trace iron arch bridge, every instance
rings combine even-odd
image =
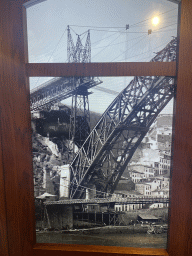
[[[148,131],[151,125],[162,110],[174,96],[175,88],[175,82],[173,77],[166,77],[149,76],[145,77],[135,77],[121,93],[117,96],[104,113],[97,124],[91,132],[75,157],[71,165],[70,194],[70,198],[83,198],[86,191],[86,187],[90,187],[90,184],[94,184],[97,190],[101,192],[100,197],[105,193],[113,193],[126,167],[137,148]],[[163,62],[176,61],[176,54],[177,38],[174,38],[164,49],[157,53],[151,62],[155,62],[159,61]]]
[[[65,77],[61,77],[59,78],[54,78],[37,87],[30,91],[30,110],[32,111],[43,110],[48,109],[49,110],[52,105],[73,96],[75,93],[78,87],[81,88],[85,87],[87,90],[103,82],[100,79],[91,77],[79,78]]]
[[[50,110],[51,106],[63,100],[76,95],[88,95],[88,89],[89,89],[97,85],[102,83],[102,81],[95,77],[61,77],[59,78],[54,78],[30,91],[30,107],[31,111],[46,110]],[[76,45],[75,45],[72,38],[69,26],[68,27],[67,53],[68,59],[68,63],[87,63],[91,62],[91,50],[90,31],[88,30],[86,41],[84,46],[81,39],[79,34],[77,40]],[[77,100],[74,101],[77,103]],[[88,102],[88,97],[87,100]]]

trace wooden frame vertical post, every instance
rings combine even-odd
[[[1,22],[0,31],[0,142],[0,169],[0,183],[4,185],[4,192],[0,197],[3,215],[1,217],[1,232],[3,239],[2,251],[4,255],[32,255],[32,250],[35,239],[34,212],[33,187],[31,145],[31,133],[29,99],[29,90],[28,77],[26,77],[25,64],[27,60],[26,47],[26,39],[23,27],[25,12],[22,4],[26,1],[19,0],[15,1],[5,0],[0,2],[0,18]],[[0,189],[3,190],[3,186]]]
[[[180,39],[179,46],[178,62],[177,85],[176,107],[175,126],[174,145],[173,166],[171,196],[170,219],[170,226],[168,250],[170,256],[192,255],[192,1],[186,0],[182,0],[181,9]]]

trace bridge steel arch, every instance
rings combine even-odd
[[[131,158],[152,124],[162,110],[174,96],[175,88],[175,82],[173,77],[135,77],[128,85],[115,99],[109,106],[87,138],[74,159],[70,167],[71,171],[70,188],[70,198],[83,198],[87,187],[94,184],[99,192],[98,196],[102,197],[105,193],[113,193],[125,169]],[[175,37],[170,43],[151,60],[152,62],[161,61],[176,61],[176,50],[177,40]]]

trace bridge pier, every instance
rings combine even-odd
[[[59,229],[57,230],[66,229],[72,229],[73,227],[73,206],[71,205],[58,205],[54,204],[56,205],[45,205],[47,214],[44,217],[44,227],[46,227],[52,229]]]

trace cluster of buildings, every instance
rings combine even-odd
[[[156,175],[156,169],[153,167],[146,166],[140,165],[136,165],[131,167],[133,168],[130,172],[130,176],[135,185],[135,191],[139,192],[142,195],[146,197],[160,197],[167,198],[169,194],[169,186],[170,178],[166,175],[168,171],[169,170],[165,170],[164,169],[163,174],[160,174]]]
[[[160,115],[152,126],[150,130],[135,153],[129,165],[125,171],[122,178],[119,183],[116,189],[114,196],[119,197],[139,197],[162,198],[169,198],[171,159],[171,152],[172,130],[172,115]],[[139,209],[144,208],[161,208],[169,206],[167,203],[156,203],[147,206],[145,205],[139,205],[137,204],[129,205],[115,204],[115,211],[127,211]],[[125,185],[128,181],[133,183],[129,188],[131,189],[125,189]]]

